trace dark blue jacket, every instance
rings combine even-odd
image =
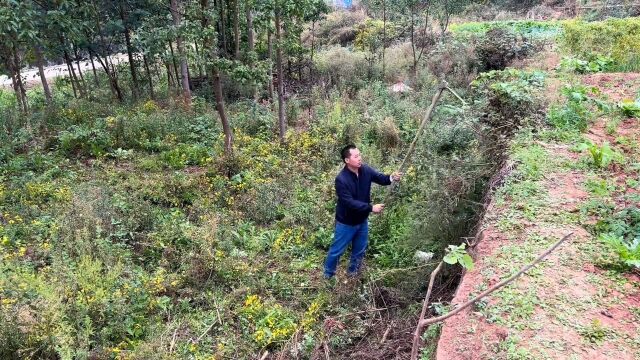
[[[345,166],[335,179],[335,188],[338,199],[336,209],[336,221],[349,225],[357,225],[362,223],[367,220],[369,214],[372,210],[370,195],[372,182],[382,185],[391,185],[391,179],[389,175],[384,175],[363,163],[357,176]]]

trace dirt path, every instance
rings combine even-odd
[[[530,140],[518,144],[513,156],[517,169],[506,181],[505,187],[498,190],[488,210],[478,243],[474,250],[475,269],[465,274],[452,303],[459,304],[511,274],[530,261],[550,244],[569,232],[574,232],[574,238],[549,257],[539,268],[533,269],[510,286],[490,296],[488,300],[449,319],[443,326],[437,353],[437,360],[488,359],[606,359],[631,360],[640,358],[640,277],[633,273],[609,268],[613,254],[587,230],[597,225],[599,206],[615,206],[616,211],[634,204],[631,195],[638,192],[638,166],[614,166],[607,170],[595,171],[584,165],[586,155],[572,151],[570,145],[561,142]],[[640,120],[624,118],[612,132],[611,120],[603,117],[596,120],[585,135],[597,145],[607,141],[624,154],[627,164],[639,163]],[[597,74],[581,77],[583,84],[597,87],[611,101],[635,97],[640,87],[640,74]],[[542,169],[539,177],[522,175],[536,168]]]

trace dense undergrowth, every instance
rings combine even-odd
[[[32,113],[26,117],[16,111],[13,97],[0,91],[0,257],[0,358],[251,358],[268,351],[310,357],[326,343],[338,354],[346,354],[371,333],[371,314],[352,314],[385,305],[394,318],[411,318],[417,313],[427,267],[412,271],[415,250],[430,251],[441,256],[448,245],[467,235],[477,219],[488,180],[502,160],[502,153],[516,130],[525,124],[538,129],[545,122],[538,95],[546,79],[543,73],[510,69],[494,59],[524,58],[543,45],[530,36],[529,26],[503,26],[489,30],[479,25],[471,42],[455,35],[436,45],[412,82],[419,92],[395,95],[380,79],[379,69],[361,50],[328,46],[317,55],[319,81],[326,85],[313,88],[309,99],[289,102],[290,129],[283,145],[276,140],[276,119],[270,105],[241,99],[228,106],[235,137],[233,158],[225,158],[217,116],[205,97],[196,97],[189,112],[167,95],[166,84],[158,90],[158,99],[116,106],[102,100],[109,89],[95,88],[88,99],[74,99],[69,85],[60,79],[55,86],[55,105],[46,107],[39,89],[29,91]],[[332,238],[334,204],[333,179],[341,167],[337,152],[344,143],[357,143],[369,164],[385,171],[395,170],[414,134],[441,75],[471,104],[467,107],[447,95],[421,141],[404,179],[382,215],[371,218],[371,239],[364,285],[345,290],[326,288],[320,278],[323,259]],[[583,129],[589,111],[575,111],[578,106],[597,106],[596,102],[572,95],[574,90],[567,90],[567,104],[552,111],[548,122],[572,134]],[[408,62],[398,49],[397,62],[390,60],[389,74],[411,76]],[[327,318],[340,319],[340,325],[329,330],[323,322]],[[375,190],[374,199],[383,200],[387,190]]]
[[[319,282],[324,254],[331,241],[334,209],[333,178],[340,167],[337,151],[343,143],[357,142],[371,165],[391,172],[414,134],[426,103],[425,97],[393,95],[380,83],[372,83],[351,98],[336,93],[325,99],[317,99],[314,120],[301,115],[283,146],[274,140],[273,116],[268,108],[249,103],[231,106],[236,140],[233,159],[224,159],[216,118],[206,103],[189,113],[167,101],[151,101],[119,107],[66,99],[53,109],[43,108],[29,118],[15,116],[4,123],[8,138],[2,153],[2,314],[3,356],[66,357],[155,357],[159,352],[169,356],[249,356],[268,349],[277,349],[297,335],[296,351],[311,354],[323,337],[320,319],[362,308],[373,300],[374,294],[350,294],[352,304],[337,298]],[[412,265],[415,250],[441,252],[446,242],[466,235],[492,165],[481,138],[482,126],[449,98],[423,140],[404,181],[384,215],[372,220],[369,274]],[[407,305],[421,292],[412,280],[416,275],[384,278],[384,285],[398,290]],[[333,348],[347,347],[359,338],[363,329],[354,324],[329,340]],[[212,323],[211,336],[197,338]],[[175,346],[168,350],[169,338],[175,332]],[[374,196],[380,200],[385,193],[379,190]],[[58,86],[59,95],[69,90]]]

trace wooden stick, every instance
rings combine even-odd
[[[423,325],[428,325],[442,321],[454,315],[469,306],[485,297],[500,288],[505,286],[530,269],[542,260],[552,252],[571,236],[573,232],[566,235],[543,253],[531,263],[525,266],[518,272],[507,279],[493,286],[474,298],[468,301],[449,313],[439,317],[423,320]]]
[[[426,125],[429,121],[437,104],[445,88],[445,84],[441,84],[438,88],[432,99],[432,101],[425,115],[409,148],[400,166],[398,171],[402,172],[408,160],[413,153],[418,140]]]
[[[199,342],[211,329],[218,321],[219,320],[214,320],[211,324],[211,325],[207,327],[205,331],[199,336],[195,342],[195,343],[199,343]]]
[[[450,88],[447,84],[445,88],[450,92],[465,106],[468,104],[451,88]]]
[[[439,86],[425,115],[407,152],[402,162],[397,171],[401,173],[404,172],[404,169],[410,158],[415,150],[415,147],[420,136],[429,121],[438,102],[441,96],[445,89],[445,83],[443,82]],[[387,203],[391,196],[397,182],[393,182],[389,188],[389,190],[383,202],[383,203]]]
[[[384,333],[382,338],[380,342],[382,345],[385,342],[391,329],[391,325],[389,325]]]
[[[221,324],[223,324],[222,321],[220,314],[219,308],[217,303],[215,293],[213,297],[214,305],[216,308],[216,310],[218,321]]]
[[[265,351],[263,355],[261,356],[260,360],[262,360],[267,359],[265,358],[269,355],[269,351]]]
[[[422,320],[425,317],[429,302],[435,278],[443,266],[442,260],[431,274],[427,292],[424,299],[422,308],[418,323],[414,333],[412,349],[411,355],[411,359],[413,360],[417,359],[418,351],[420,343],[420,339],[423,329]]]
[[[448,85],[448,83],[444,80],[442,80],[437,90],[432,99],[432,101],[427,111],[405,156],[402,162],[397,171],[401,173],[404,172],[405,167],[412,155],[415,150],[415,147],[424,129],[431,118],[434,110],[441,96],[445,89],[449,91],[456,97],[466,106],[466,102],[452,89]],[[396,183],[394,182],[390,187],[390,189],[386,197],[383,202],[384,204],[388,201]]]
[[[325,358],[326,360],[330,360],[329,351],[328,346],[326,341],[324,341],[323,344],[323,346],[325,354]]]
[[[171,354],[173,351],[173,346],[174,348],[177,332],[180,327],[181,323],[178,323],[178,325],[174,331],[170,345],[169,353]]]

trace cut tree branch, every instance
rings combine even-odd
[[[536,265],[555,250],[564,242],[572,236],[574,232],[571,232],[558,241],[530,263],[508,278],[489,288],[474,298],[464,303],[452,311],[444,315],[428,319],[424,319],[422,313],[419,320],[414,337],[414,346],[411,358],[413,360],[417,359],[417,348],[416,337],[420,337],[423,328],[435,323],[441,322],[451,317],[485,297],[499,289],[507,285]],[[435,276],[433,272],[430,281],[428,293],[423,304],[423,313],[428,304],[430,292]],[[434,273],[438,270],[437,268]]]

